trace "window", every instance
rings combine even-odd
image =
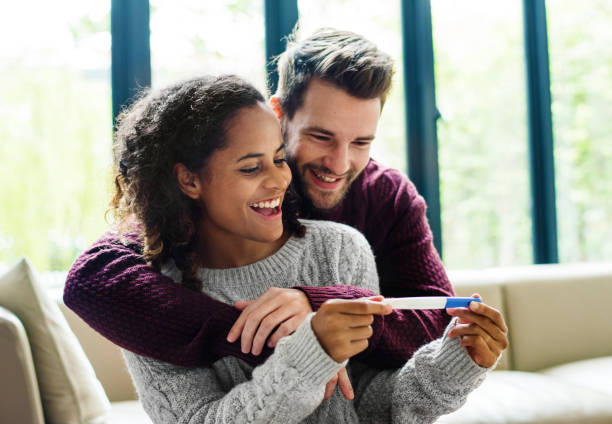
[[[443,250],[444,262],[448,268],[477,268],[491,266],[532,263],[529,174],[527,163],[527,151],[526,94],[521,2],[491,2],[484,0],[466,0],[459,2],[432,0],[432,15],[436,92],[436,100],[442,117],[438,122],[438,139]]]
[[[594,261],[612,258],[612,152],[612,116],[612,32],[609,27],[612,20],[612,1],[591,1],[586,8],[569,0],[554,0],[547,3],[553,121],[555,149],[555,162],[559,250],[559,257],[561,262]]]
[[[255,85],[262,93],[266,94],[265,54],[264,50],[265,32],[262,0],[250,1],[231,1],[227,0],[203,2],[199,0],[183,0],[171,2],[152,0],[150,4],[152,83],[154,87],[160,87],[184,78],[208,74],[232,73],[240,75]]]
[[[110,2],[82,2],[74,0],[59,0],[54,2],[24,1],[5,4],[0,20],[0,35],[4,41],[0,46],[0,157],[3,163],[0,169],[0,192],[3,200],[0,204],[0,262],[9,263],[25,254],[39,270],[66,270],[78,254],[106,229],[104,214],[108,200],[108,187],[112,132],[110,72]]]

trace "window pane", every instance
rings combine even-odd
[[[448,268],[473,268],[502,265],[524,264],[532,262],[529,174],[527,164],[526,84],[525,80],[521,2],[509,1],[466,0],[459,2],[432,0],[432,9],[437,103],[442,115],[438,128],[443,248],[444,260]]]
[[[0,44],[0,159],[2,163],[0,170],[0,262],[10,263],[25,254],[39,270],[67,269],[78,253],[99,236],[106,227],[104,215],[108,199],[108,170],[110,165],[112,128],[110,82],[110,2],[85,2],[73,0],[46,2],[24,1],[4,5],[0,20],[0,38],[11,41]]]
[[[386,165],[404,171],[406,171],[404,109],[401,52],[402,47],[400,1],[373,2],[369,0],[300,0],[298,3],[302,36],[306,37],[321,27],[332,27],[338,29],[352,31],[363,35],[376,44],[379,48],[392,56],[395,61],[395,73],[392,90],[386,102],[377,131],[376,139],[372,146],[371,157]]]
[[[266,94],[265,57],[265,32],[263,10],[263,0],[244,1],[228,0],[211,1],[191,0],[179,0],[171,2],[160,0],[150,0],[151,18],[150,24],[151,35],[152,84],[157,87],[166,85],[181,79],[210,74],[230,73],[240,75],[255,85],[262,93]]]
[[[570,0],[553,0],[547,2],[553,120],[555,149],[555,162],[559,249],[560,261],[612,260],[612,44],[612,1],[592,0],[587,7]]]

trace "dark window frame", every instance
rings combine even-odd
[[[442,229],[439,184],[438,152],[436,123],[440,115],[436,106],[431,11],[430,0],[401,0],[405,111],[407,172],[428,205],[428,217],[437,250],[442,254]],[[558,263],[558,250],[552,122],[548,46],[545,0],[523,0],[523,19],[528,111],[528,136],[531,195],[532,239],[534,263]],[[151,85],[151,62],[148,0],[111,0],[112,84],[113,122],[120,112],[141,89]],[[286,38],[292,31],[298,18],[297,0],[264,0],[268,89],[270,93],[275,93],[278,77],[272,60],[286,48]]]

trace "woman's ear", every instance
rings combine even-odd
[[[281,120],[283,116],[282,107],[281,109],[280,100],[277,96],[272,96],[269,101],[270,105],[270,106],[276,115],[279,120]]]
[[[199,199],[201,191],[201,187],[198,175],[190,171],[184,164],[180,163],[175,163],[173,170],[174,175],[181,190],[184,194],[193,199]]]

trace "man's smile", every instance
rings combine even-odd
[[[343,183],[345,181],[345,177],[331,177],[318,172],[311,168],[308,168],[310,178],[317,187],[326,190],[335,190],[339,188]]]

